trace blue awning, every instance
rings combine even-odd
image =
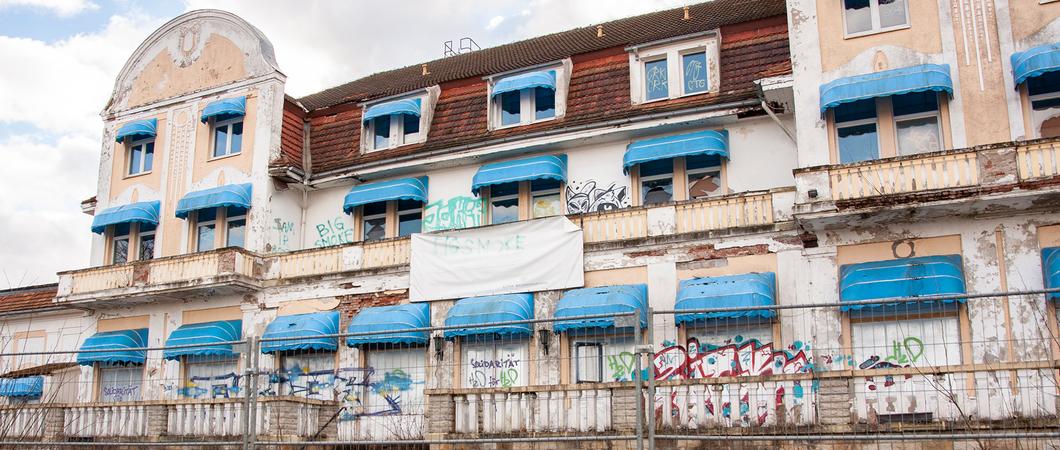
[[[966,292],[960,255],[918,257],[844,265],[840,269],[840,293],[841,301],[850,301],[955,294],[962,294]],[[843,306],[844,311],[897,305],[895,304],[875,304]],[[947,300],[942,303],[951,303],[955,300]]]
[[[126,223],[139,223],[153,225],[157,225],[159,221],[160,201],[149,201],[147,202],[140,202],[108,208],[96,214],[93,219],[91,227],[91,231],[95,233],[103,233],[107,226]]]
[[[831,108],[844,104],[866,99],[892,96],[916,92],[925,92],[929,91],[953,93],[952,81],[949,66],[945,64],[925,64],[914,66],[837,79],[820,86],[820,106],[822,113]]]
[[[77,362],[81,365],[91,365],[95,363],[142,364],[146,361],[146,351],[142,349],[148,346],[148,329],[121,330],[96,333],[84,341],[77,356]],[[99,352],[82,352],[86,350],[108,350]]]
[[[1043,248],[1041,254],[1045,288],[1049,289],[1060,288],[1060,247]],[[1048,297],[1054,299],[1060,299],[1060,292],[1050,293]]]
[[[510,161],[492,163],[481,166],[473,177],[472,184],[472,192],[477,196],[482,187],[518,181],[527,181],[539,179],[550,179],[565,182],[567,171],[567,155],[561,154],[559,155],[546,155]]]
[[[31,377],[13,378],[4,378],[0,379],[0,396],[5,397],[14,397],[39,398],[43,392],[43,383],[44,381],[42,376],[29,376]]]
[[[417,117],[421,117],[421,99],[417,98],[415,99],[405,99],[386,102],[370,106],[365,112],[362,119],[363,122],[367,122],[377,117],[386,116],[394,114],[408,115]]]
[[[207,123],[211,117],[217,120],[225,120],[237,117],[245,116],[246,110],[246,96],[240,96],[240,97],[217,100],[209,103],[203,110],[201,116],[201,123]]]
[[[347,337],[346,344],[351,347],[359,345],[374,344],[414,344],[421,345],[427,343],[429,334],[425,331],[405,331],[412,329],[430,327],[430,312],[428,303],[412,303],[400,305],[376,307],[372,307],[361,310],[351,321],[347,329],[347,333],[388,332],[379,334],[352,336]]]
[[[682,156],[707,155],[717,155],[728,158],[728,132],[724,130],[707,130],[699,132],[636,141],[629,144],[623,158],[623,168],[627,173],[629,168],[636,164]]]
[[[231,342],[241,340],[242,332],[242,320],[230,320],[182,325],[172,332],[165,343],[166,347],[176,346],[199,345],[201,346],[165,349],[162,357],[167,360],[173,360],[178,359],[182,356],[214,356],[231,357],[237,354],[233,349]]]
[[[557,319],[590,315],[627,313],[636,312],[638,316],[636,321],[641,329],[647,326],[647,286],[642,284],[574,289],[566,292],[557,305],[553,317]],[[593,328],[608,328],[615,327],[615,318],[598,318],[563,321],[556,320],[553,327],[554,332],[559,333],[566,331]],[[629,324],[635,323],[630,319]]]
[[[764,272],[724,276],[695,278],[681,281],[674,310],[699,310],[713,308],[731,308],[775,305],[775,292],[776,278],[774,272]],[[675,315],[675,323],[679,325],[709,319],[752,318],[768,319],[776,316],[775,310],[760,310],[680,313]]]
[[[134,140],[146,138],[155,137],[157,133],[157,118],[138,120],[127,123],[120,127],[116,135],[116,142],[121,143],[126,139]]]
[[[407,178],[359,185],[353,187],[345,196],[343,210],[347,213],[352,213],[357,206],[381,201],[396,200],[413,200],[427,203],[428,197],[428,177]]]
[[[232,184],[188,193],[178,201],[175,214],[179,218],[186,218],[191,212],[203,209],[222,207],[237,207],[249,209],[251,205],[252,184]]]
[[[457,301],[450,309],[444,323],[445,326],[485,325],[491,323],[534,319],[533,295],[528,293],[521,293],[467,298]],[[531,334],[532,326],[528,323],[462,329],[450,329],[444,331],[444,338],[450,339],[460,336],[467,336],[493,334],[500,334],[520,336],[527,336]]]
[[[1014,53],[1010,58],[1013,69],[1014,82],[1017,86],[1021,84],[1029,78],[1036,77],[1054,71],[1060,71],[1060,42],[1034,47],[1025,51]]]
[[[282,316],[278,317],[268,325],[262,337],[261,349],[262,353],[267,353],[302,350],[311,350],[334,351],[338,348],[336,337],[323,337],[338,334],[339,326],[339,311],[327,311],[321,312]],[[263,339],[279,338],[284,340],[268,341]]]
[[[492,95],[494,96],[509,92],[518,91],[524,89],[539,87],[556,90],[556,71],[536,71],[511,76],[503,78],[496,82],[493,88]]]

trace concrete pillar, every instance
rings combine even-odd
[[[617,432],[625,432],[630,433],[635,432],[637,423],[636,406],[636,390],[631,387],[629,388],[616,388],[611,390],[612,397],[611,401],[612,405],[612,428]]]
[[[854,398],[853,385],[851,378],[845,377],[840,378],[824,378],[819,381],[819,388],[817,396],[818,408],[818,419],[820,424],[833,432],[848,429],[851,424],[851,403]]]
[[[428,439],[441,439],[447,434],[453,432],[455,428],[455,414],[453,401],[453,396],[448,394],[429,394],[427,401],[427,411],[425,419],[427,422],[427,435]]]
[[[168,407],[165,405],[146,405],[147,436],[152,437],[157,437],[167,434],[168,430]]]

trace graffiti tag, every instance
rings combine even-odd
[[[424,207],[423,232],[442,230],[468,228],[482,225],[483,208],[481,199],[471,197],[461,196],[429,203]]]
[[[595,180],[589,180],[581,183],[573,181],[566,186],[566,193],[567,209],[570,214],[576,214],[605,211],[628,207],[630,203],[628,186],[619,186],[615,183],[611,183],[607,188],[598,188]]]
[[[316,247],[323,247],[350,243],[354,241],[354,230],[348,227],[341,217],[337,216],[333,219],[330,219],[316,225],[315,228],[318,234],[318,238],[313,245]]]

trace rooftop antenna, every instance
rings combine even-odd
[[[448,57],[479,50],[482,48],[470,37],[464,37],[459,40],[458,47],[454,48],[454,42],[451,40],[444,42],[443,47],[443,56]]]

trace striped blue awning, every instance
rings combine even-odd
[[[850,301],[955,294],[962,294],[966,292],[960,255],[944,255],[907,258],[845,265],[840,268],[840,293],[841,301]],[[897,304],[845,305],[843,311],[867,308],[878,308]],[[947,300],[942,303],[951,303],[955,300]]]
[[[411,303],[401,305],[372,307],[361,310],[351,321],[347,329],[348,333],[382,332],[378,334],[351,336],[347,337],[346,344],[351,347],[370,344],[413,344],[420,345],[428,343],[428,331],[406,331],[411,329],[426,328],[430,326],[430,312],[428,303]]]
[[[518,91],[524,89],[540,87],[555,90],[557,81],[555,71],[536,71],[511,76],[503,78],[496,82],[493,88],[492,95],[494,96],[509,92]]]
[[[728,158],[728,132],[724,130],[707,130],[686,134],[636,141],[629,144],[623,158],[623,169],[627,172],[633,165],[658,160],[683,156],[706,155],[717,155]]]
[[[414,178],[408,178],[358,185],[353,187],[346,195],[344,200],[343,209],[346,213],[352,213],[357,206],[376,202],[392,200],[413,200],[426,203],[428,199],[428,176]]]
[[[339,311],[326,311],[321,312],[282,316],[278,317],[269,324],[261,338],[261,353],[268,353],[303,350],[335,351],[338,347],[336,337],[326,337],[324,336],[339,334]],[[274,338],[283,339],[275,341],[265,341]]]
[[[712,308],[730,308],[775,305],[775,292],[776,278],[774,272],[764,272],[724,276],[695,278],[681,281],[674,310],[700,310]],[[760,310],[704,312],[675,313],[675,323],[679,325],[709,319],[751,318],[769,319],[777,316],[774,310]]]
[[[31,377],[13,378],[4,378],[0,379],[0,396],[5,397],[39,398],[43,392],[43,385],[44,381],[42,376],[29,376]]]
[[[474,176],[472,182],[472,192],[477,196],[481,188],[510,182],[525,181],[540,179],[550,179],[565,182],[567,173],[567,157],[564,153],[559,155],[546,155],[510,161],[492,163],[481,166]]]
[[[1039,76],[1049,72],[1060,71],[1060,42],[1034,47],[1025,51],[1014,53],[1010,58],[1013,69],[1013,73],[1015,85],[1019,85],[1030,78]]]
[[[457,301],[450,309],[444,323],[445,326],[483,325],[498,322],[529,320],[534,318],[533,295],[529,293],[521,293],[467,298]],[[465,336],[497,334],[520,336],[527,336],[531,334],[532,326],[528,323],[461,329],[449,329],[444,331],[444,338],[450,339],[460,336]]]
[[[103,233],[107,226],[126,223],[137,223],[153,225],[157,225],[159,221],[160,201],[146,201],[117,206],[105,209],[94,216],[91,227],[91,231],[95,233]]]
[[[246,112],[246,96],[218,100],[211,102],[203,109],[201,116],[201,123],[207,123],[211,117],[217,121],[230,119],[232,118],[245,116]]]
[[[148,346],[148,329],[121,330],[96,333],[84,341],[77,356],[77,362],[81,365],[91,365],[95,363],[142,364],[146,361],[146,350],[142,349]],[[86,350],[107,350],[98,352],[82,352]]]
[[[121,143],[126,139],[134,140],[146,138],[155,137],[157,133],[157,118],[138,120],[127,123],[120,127],[116,135],[116,142]]]
[[[178,201],[175,214],[179,218],[186,218],[191,212],[203,209],[222,207],[237,207],[249,209],[251,205],[252,184],[232,184],[188,193]]]
[[[1042,249],[1041,254],[1045,288],[1049,289],[1060,288],[1060,247],[1052,247]],[[1048,298],[1056,299],[1060,299],[1060,292],[1050,293]]]
[[[182,356],[212,356],[231,357],[237,354],[233,349],[232,341],[240,341],[242,334],[242,320],[230,320],[182,325],[172,332],[165,343],[166,347],[176,346],[199,345],[195,347],[173,348],[163,350],[163,359],[172,360],[178,359]]]
[[[388,116],[394,114],[408,115],[417,117],[421,117],[421,98],[414,99],[405,99],[386,102],[370,106],[365,112],[362,119],[363,122],[367,122],[377,117]]]
[[[952,81],[949,66],[945,64],[925,64],[914,66],[837,79],[820,86],[820,108],[822,113],[839,105],[866,99],[885,97],[910,93],[931,91],[953,93]]]
[[[554,319],[591,315],[627,313],[636,312],[638,317],[636,321],[641,329],[647,326],[647,286],[642,284],[574,289],[566,292],[559,302],[555,310]],[[631,326],[635,321],[620,317],[614,318],[581,319],[565,321],[557,320],[553,327],[554,332],[559,333],[567,331],[594,328],[611,328],[616,326],[615,321],[626,319]]]

